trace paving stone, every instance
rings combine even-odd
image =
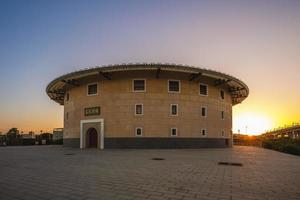
[[[300,199],[300,157],[254,147],[235,147],[231,149],[209,149],[189,150],[185,149],[171,150],[106,150],[102,151],[94,149],[85,150],[66,148],[59,146],[27,146],[25,147],[6,147],[0,148],[0,199],[17,200],[35,199],[50,200],[68,199],[73,200],[81,199],[102,200],[108,199],[129,200],[139,200],[143,199],[156,200],[172,199],[185,200],[199,199],[208,200],[235,200],[241,199],[245,200],[286,199]],[[243,166],[218,165],[218,162],[241,162]],[[153,157],[162,157],[166,159],[162,161],[152,160]],[[64,155],[70,153],[74,155]]]

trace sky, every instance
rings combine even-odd
[[[9,128],[16,127],[25,132],[32,130],[38,133],[41,129],[45,132],[63,126],[63,107],[48,98],[44,90],[49,82],[62,74],[92,66],[110,64],[144,62],[156,62],[185,64],[212,69],[227,73],[239,78],[250,87],[250,95],[244,102],[233,107],[233,131],[250,134],[259,134],[266,130],[300,121],[300,1],[276,0],[266,1],[262,0],[242,1],[229,0],[219,1],[200,1],[152,0],[124,1],[62,0],[10,1],[0,0],[0,132],[6,133]]]

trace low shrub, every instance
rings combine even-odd
[[[287,145],[283,145],[281,148],[281,151],[287,153],[295,155],[300,155],[300,146],[299,146],[295,144],[285,144]]]
[[[262,142],[262,145],[264,148],[276,150],[282,152],[291,154],[296,155],[300,155],[300,141],[299,139],[295,140],[296,139],[283,138],[279,138],[281,139],[267,139]]]

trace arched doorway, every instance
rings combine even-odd
[[[104,149],[104,119],[89,119],[85,120],[80,120],[80,147],[81,149],[88,148],[90,147],[89,142],[89,136],[88,132],[92,131],[91,130],[88,130],[92,128],[96,129],[92,132],[96,132],[97,134],[97,138],[96,142],[98,150],[99,149]],[[92,141],[96,141],[94,140],[91,138]]]
[[[97,148],[98,144],[98,134],[96,129],[94,128],[90,128],[87,130],[86,137],[87,135],[86,140],[86,147],[89,148]]]

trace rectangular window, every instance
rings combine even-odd
[[[202,129],[201,131],[201,135],[204,137],[207,135],[206,130],[207,129]]]
[[[143,134],[143,129],[141,127],[137,127],[136,129],[135,127],[135,135],[138,136],[142,136]]]
[[[66,116],[66,120],[70,119],[69,118],[69,113],[67,111]]]
[[[69,93],[67,93],[66,96],[66,101],[69,101]]]
[[[207,108],[205,107],[201,107],[201,115],[202,117],[206,117],[207,115]]]
[[[178,104],[171,104],[170,108],[171,110],[170,111],[170,115],[173,116],[177,116],[178,114]]]
[[[135,115],[143,115],[143,104],[135,104]]]
[[[223,90],[221,90],[220,93],[221,100],[222,98],[224,101],[225,95],[225,94]]]
[[[221,135],[223,137],[225,137],[225,132],[226,131],[222,130]]]
[[[208,86],[204,84],[200,84],[199,88],[200,86],[200,95],[207,96],[208,94]]]
[[[134,80],[133,81],[133,91],[136,92],[145,92],[146,90],[146,81],[142,79],[136,80],[138,79]]]
[[[221,111],[221,119],[224,120],[225,116],[224,115],[224,111]]]
[[[168,83],[168,91],[171,92],[180,92],[180,81],[178,80],[169,80]]]
[[[177,128],[171,128],[171,136],[177,136]]]
[[[96,83],[92,84],[89,84],[87,87],[87,94],[88,96],[97,95],[98,93],[98,84]]]

